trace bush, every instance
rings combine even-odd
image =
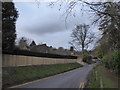
[[[111,62],[111,54],[104,56],[102,60],[102,61],[105,65],[106,68],[110,69],[112,67]]]
[[[119,70],[120,66],[120,51],[114,51],[114,52],[107,55],[103,57],[102,61],[105,65],[106,68],[111,69],[119,75],[120,75],[120,68]]]
[[[102,58],[103,57],[103,53],[102,50],[98,50],[96,53],[96,54],[98,58]]]
[[[92,59],[92,58],[89,54],[85,53],[85,55],[84,53],[82,58],[83,62],[90,63],[91,63]]]
[[[120,51],[117,51],[113,53],[112,56],[112,64],[113,62],[112,66],[113,70],[120,75]]]

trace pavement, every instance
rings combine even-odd
[[[49,77],[34,81],[30,82],[15,86],[11,87],[12,88],[84,88],[85,85],[87,81],[87,76],[88,78],[89,73],[97,63],[93,63],[95,64],[86,65],[77,69],[74,69],[74,70],[63,73],[53,76]]]

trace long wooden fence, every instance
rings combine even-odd
[[[67,59],[53,58],[49,58],[39,57],[29,56],[15,55],[3,54],[2,57],[2,65],[3,67],[7,67],[22,66],[37,65],[42,65],[55,64],[59,64],[70,63],[74,63],[79,61],[79,59]]]

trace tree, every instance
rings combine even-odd
[[[107,42],[111,47],[109,48],[112,50],[119,49],[120,47],[120,38],[119,40],[120,36],[120,2],[100,2],[88,3],[86,2],[90,7],[96,15],[96,17],[94,21],[95,25],[97,22],[99,26],[99,31],[100,29],[103,33],[102,32],[103,38],[101,39],[106,38]]]
[[[95,38],[94,33],[91,33],[89,30],[89,25],[82,24],[84,25],[80,24],[82,25],[77,25],[75,28],[75,30],[74,28],[71,35],[73,40],[69,43],[71,44],[75,47],[77,47],[81,48],[83,53],[84,53],[84,50],[88,48],[91,43],[92,43],[94,38]]]
[[[23,37],[19,39],[18,43],[18,47],[21,49],[28,49],[31,42],[31,40],[27,38]]]
[[[120,1],[118,2],[102,2],[88,3],[90,6],[90,7],[96,15],[96,17],[94,21],[94,23],[98,23],[99,27],[99,30],[103,31],[102,32],[102,38],[98,41],[99,45],[95,48],[96,50],[94,51],[98,53],[97,54],[101,59],[101,60],[104,64],[106,68],[111,69],[119,75],[120,75],[120,71],[118,66],[120,66],[119,58],[120,56]]]
[[[32,41],[30,45],[31,46],[36,46],[36,45],[35,41]]]
[[[3,40],[2,45],[2,49],[5,50],[13,50],[15,47],[15,43],[16,35],[15,31],[16,33],[15,28],[15,23],[18,17],[18,12],[15,7],[13,2],[2,2],[2,42]]]

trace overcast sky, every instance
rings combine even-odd
[[[15,2],[15,6],[17,9],[19,13],[19,17],[17,20],[16,24],[16,28],[17,38],[24,37],[26,37],[33,40],[38,44],[41,43],[45,43],[49,46],[52,46],[57,48],[60,47],[69,48],[70,46],[71,45],[67,42],[71,41],[71,37],[70,37],[72,30],[73,28],[74,30],[75,25],[86,23],[84,24],[90,24],[92,20],[91,21],[90,16],[94,16],[87,11],[84,11],[83,15],[81,9],[89,9],[87,8],[89,7],[85,6],[84,7],[81,5],[76,5],[76,6],[73,10],[72,15],[67,18],[67,22],[65,25],[65,15],[63,15],[65,12],[67,5],[68,4],[64,2],[62,6],[60,11],[59,12],[60,7],[60,3],[56,3],[52,9],[49,5],[50,2],[40,2],[39,6],[38,3],[34,2]],[[94,32],[98,32],[96,26],[92,26],[91,28]],[[75,12],[75,18],[73,15]],[[92,44],[91,49],[93,46]],[[66,27],[67,25],[67,29]]]

